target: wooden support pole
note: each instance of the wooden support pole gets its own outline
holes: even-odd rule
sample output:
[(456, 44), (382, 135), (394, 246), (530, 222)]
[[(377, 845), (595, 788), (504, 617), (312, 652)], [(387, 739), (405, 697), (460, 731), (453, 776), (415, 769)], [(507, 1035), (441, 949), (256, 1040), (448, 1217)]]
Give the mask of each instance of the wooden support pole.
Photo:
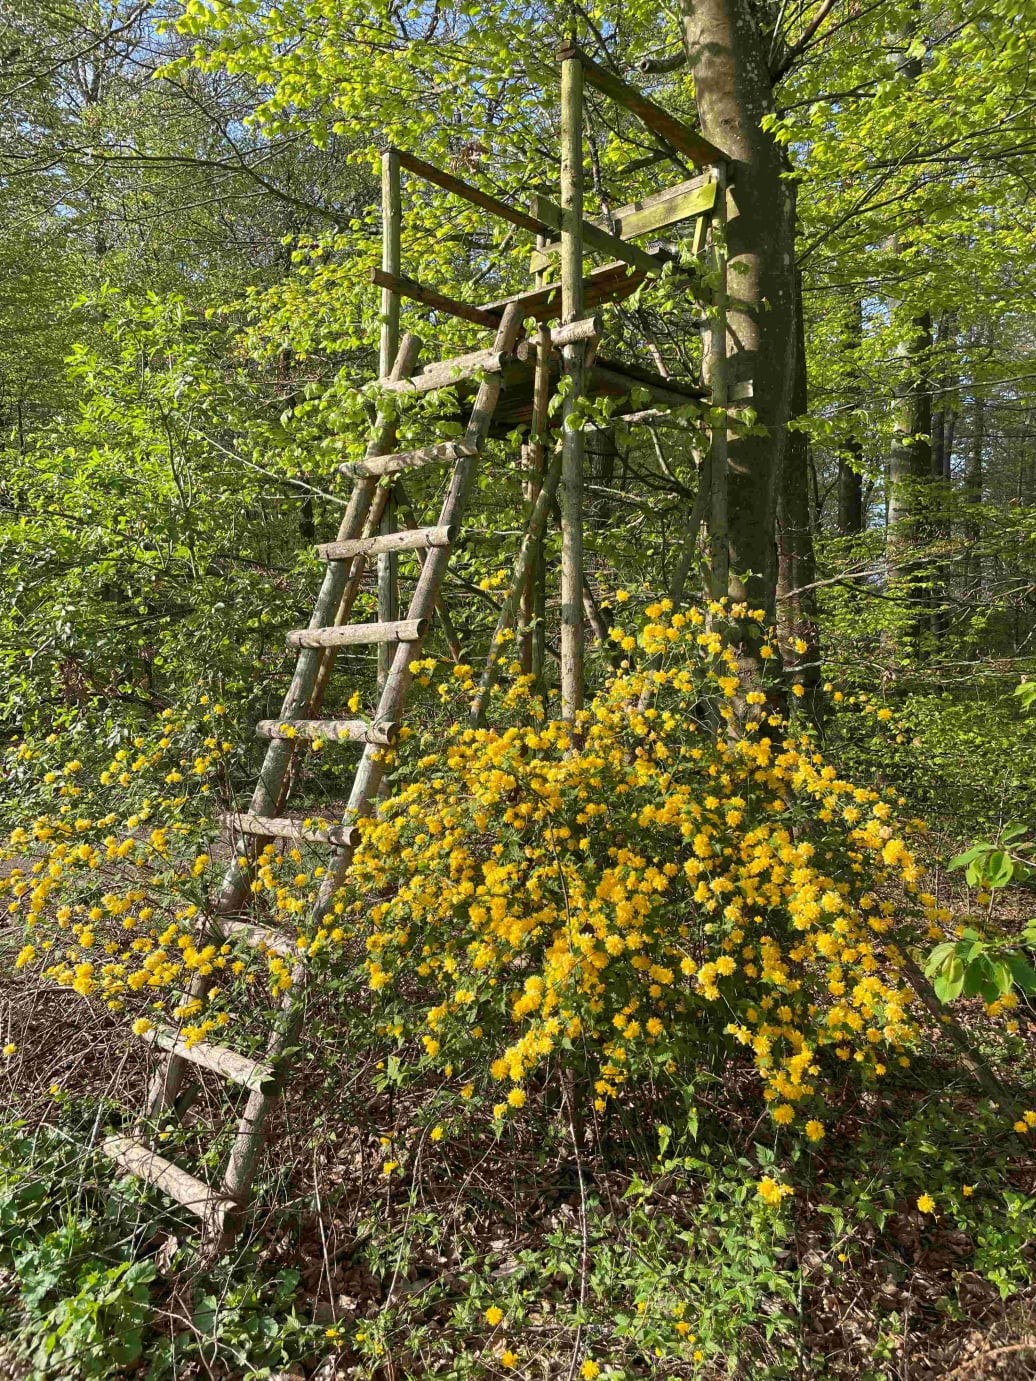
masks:
[(709, 459), (710, 489), (708, 526), (709, 542), (710, 593), (715, 600), (727, 596), (729, 579), (728, 499), (728, 398), (727, 357), (728, 353), (726, 215), (726, 163), (717, 163), (712, 170), (718, 184), (710, 231), (712, 245), (711, 266), (716, 284), (709, 311), (710, 333), (707, 360), (707, 381), (710, 387), (711, 407), (717, 411), (712, 423)]
[[(545, 646), (545, 566), (543, 555), (543, 529), (533, 535), (533, 544), (525, 572), (521, 597), (521, 628), (520, 661), (524, 673), (533, 675), (538, 688), (542, 689)], [(551, 328), (541, 321), (537, 334), (532, 415), (529, 442), (525, 450), (526, 471), (525, 498), (530, 523), (543, 482), (545, 464), (550, 384)], [(535, 275), (536, 289), (542, 289), (546, 282), (546, 270), (538, 269)], [(536, 241), (540, 248), (546, 243), (542, 235)]]
[(648, 128), (697, 165), (704, 167), (723, 159), (723, 153), (700, 134), (687, 126), (608, 70), (601, 67), (571, 42), (562, 48), (558, 55), (563, 65), (574, 57), (582, 61), (587, 81), (612, 100), (628, 109)]
[(527, 529), (520, 548), (511, 584), (501, 608), (477, 695), (471, 710), (471, 722), (476, 725), (483, 724), (489, 695), (498, 675), (507, 631), (513, 627), (515, 617), (528, 586), (529, 575), (533, 572), (538, 551), (552, 506), (561, 472), (562, 457), (555, 457), (548, 470), (540, 475), (540, 487), (529, 517)]
[[(455, 662), (463, 661), (463, 650), (444, 595), (440, 587), (435, 609), (435, 614), (446, 641), (449, 651)], [(397, 480), (395, 486), (397, 501), (397, 511), (410, 528), (420, 530), (419, 521), (401, 480)], [(447, 527), (434, 530), (448, 534), (448, 545), (453, 546), (459, 533), (458, 529)], [(423, 553), (419, 550), (417, 554), (419, 565), (423, 571), (424, 561)], [(431, 547), (442, 543), (430, 543)]]
[[(389, 148), (382, 155), (382, 269), (387, 274), (398, 276), (401, 271), (401, 222), (402, 218), (400, 161), (398, 151)], [(386, 377), (391, 370), (399, 346), (400, 294), (392, 288), (385, 285), (382, 289), (379, 377)], [(398, 554), (392, 550), (379, 554), (377, 561), (378, 620), (387, 624), (399, 619), (398, 581)], [(378, 648), (378, 688), (382, 689), (391, 664), (392, 652), (385, 643)], [(380, 529), (382, 536), (394, 532), (396, 526), (394, 498), (389, 495)]]
[[(585, 387), (585, 341), (573, 341), (563, 347), (563, 369), (569, 385), (564, 401), (561, 494), (562, 526), (561, 613), (561, 717), (572, 722), (583, 705), (584, 671), (582, 505), (583, 477), (583, 434), (578, 424), (580, 403)], [(561, 261), (562, 325), (584, 315), (583, 252), (583, 85), (582, 62), (577, 50), (561, 62)]]

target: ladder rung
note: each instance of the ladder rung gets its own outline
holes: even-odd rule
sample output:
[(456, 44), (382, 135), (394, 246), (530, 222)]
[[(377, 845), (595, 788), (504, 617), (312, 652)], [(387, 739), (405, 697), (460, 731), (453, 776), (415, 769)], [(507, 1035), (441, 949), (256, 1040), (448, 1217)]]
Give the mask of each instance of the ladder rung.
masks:
[(220, 1194), (204, 1182), (160, 1155), (144, 1143), (125, 1136), (113, 1135), (106, 1138), (101, 1147), (102, 1151), (125, 1170), (157, 1188), (203, 1220), (221, 1228), (226, 1217), (236, 1212), (240, 1206), (233, 1199)]
[(447, 387), (469, 380), (481, 372), (494, 373), (500, 372), (511, 357), (508, 353), (487, 349), (431, 363), (415, 376), (394, 381), (389, 379), (379, 379), (379, 386), (387, 392), (402, 393), (424, 392)]
[(174, 1028), (163, 1025), (146, 1032), (146, 1039), (191, 1063), (210, 1070), (235, 1083), (258, 1092), (273, 1092), (276, 1087), (276, 1072), (273, 1067), (250, 1058), (221, 1045), (202, 1041), (189, 1045), (186, 1039)]
[(391, 745), (398, 736), (399, 726), (396, 722), (384, 721), (375, 725), (365, 720), (313, 720), (288, 718), (281, 720), (261, 720), (256, 727), (257, 735), (269, 739), (291, 740), (296, 738), (306, 740), (348, 741), (379, 745)]
[(325, 648), (364, 644), (374, 644), (416, 641), (423, 637), (429, 624), (429, 619), (414, 619), (391, 622), (345, 625), (292, 631), (287, 636), (287, 645), (292, 648)]
[(264, 946), (273, 952), (286, 957), (296, 957), (298, 952), (295, 943), (291, 937), (277, 930), (243, 921), (227, 919), (220, 917), (217, 923), (224, 939), (239, 938), (257, 948)]
[(392, 454), (356, 462), (346, 462), (339, 465), (339, 472), (350, 477), (378, 477), (436, 464), (448, 464), (478, 454), (474, 448), (461, 442), (450, 441), (437, 443), (405, 452)]
[(405, 529), (369, 538), (333, 542), (320, 545), (316, 548), (318, 556), (328, 561), (349, 559), (359, 555), (375, 555), (388, 552), (414, 551), (450, 546), (456, 539), (458, 530), (456, 526)]
[(348, 847), (353, 839), (354, 827), (334, 826), (328, 829), (306, 827), (301, 819), (286, 817), (268, 817), (245, 813), (224, 815), (224, 820), (230, 828), (238, 833), (266, 838), (280, 838), (297, 842), (329, 844), (339, 847)]

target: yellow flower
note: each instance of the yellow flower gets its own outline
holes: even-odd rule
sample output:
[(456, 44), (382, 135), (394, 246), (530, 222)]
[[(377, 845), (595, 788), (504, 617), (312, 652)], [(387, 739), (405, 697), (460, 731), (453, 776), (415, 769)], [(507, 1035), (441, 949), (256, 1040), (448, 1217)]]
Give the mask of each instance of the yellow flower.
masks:
[(925, 1214), (929, 1214), (934, 1212), (936, 1206), (935, 1201), (929, 1194), (924, 1193), (917, 1198), (916, 1205), (919, 1211)]
[(973, 1196), (975, 1185), (965, 1184), (962, 1187), (962, 1192), (965, 1197), (969, 1197)]
[(517, 1364), (518, 1360), (517, 1354), (512, 1350), (508, 1348), (501, 1354), (500, 1361), (502, 1367), (506, 1369), (514, 1368)]
[(13, 1042), (8, 1042), (3, 1048), (2, 1053), (4, 1057), (12, 1057), (17, 1051), (17, 1044)]
[(792, 694), (798, 698), (802, 698), (805, 694), (805, 687), (800, 683), (795, 683), (791, 688)]
[(810, 1141), (820, 1141), (825, 1136), (825, 1129), (823, 1123), (815, 1119), (811, 1119), (806, 1123), (805, 1130), (807, 1136)]
[(507, 1096), (507, 1101), (509, 1105), (515, 1108), (520, 1108), (524, 1106), (526, 1102), (526, 1095), (523, 1089), (515, 1087), (511, 1089)]
[(757, 1195), (770, 1207), (778, 1206), (783, 1198), (793, 1193), (792, 1187), (780, 1183), (769, 1176), (764, 1176), (759, 1182), (757, 1188)]
[(788, 1125), (794, 1120), (794, 1109), (788, 1104), (781, 1104), (773, 1109), (773, 1119), (780, 1125)]
[(385, 1177), (390, 1176), (395, 1170), (399, 1168), (399, 1161), (387, 1160), (383, 1163), (382, 1172)]
[(441, 1125), (437, 1125), (430, 1131), (430, 1139), (434, 1142), (440, 1141), (443, 1137), (444, 1133), (444, 1129)]
[(488, 1308), (485, 1312), (485, 1319), (490, 1325), (494, 1327), (501, 1323), (504, 1317), (503, 1311), (498, 1306), (494, 1305)]
[(139, 1036), (143, 1036), (152, 1030), (152, 1023), (145, 1017), (139, 1017), (132, 1023), (132, 1030), (135, 1035)]
[(580, 1370), (580, 1375), (587, 1381), (592, 1381), (600, 1375), (600, 1367), (598, 1363), (593, 1360), (588, 1358), (583, 1363)]
[(616, 590), (615, 598), (617, 603), (624, 603), (628, 601), (630, 597), (629, 592), (624, 589)]

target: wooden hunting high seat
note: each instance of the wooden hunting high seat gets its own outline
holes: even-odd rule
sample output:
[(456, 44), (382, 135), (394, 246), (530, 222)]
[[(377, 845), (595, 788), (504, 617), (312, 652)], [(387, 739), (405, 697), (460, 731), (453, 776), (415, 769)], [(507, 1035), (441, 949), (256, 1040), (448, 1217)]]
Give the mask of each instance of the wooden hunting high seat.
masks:
[[(283, 1089), (294, 1048), (304, 1044), (305, 967), (294, 936), (257, 916), (252, 885), (259, 854), (271, 842), (281, 853), (297, 846), (318, 858), (324, 875), (305, 929), (316, 929), (346, 876), (358, 838), (357, 821), (375, 811), (385, 769), (385, 752), (399, 737), (413, 672), (437, 616), (452, 639), (443, 593), (451, 555), (461, 537), (478, 467), (488, 440), (525, 428), (526, 524), (511, 583), (499, 612), (474, 714), (480, 714), (496, 673), (501, 634), (522, 616), (527, 628), (544, 626), (543, 608), (530, 595), (532, 577), (541, 570), (543, 530), (561, 498), (561, 711), (573, 719), (582, 701), (582, 429), (565, 425), (582, 397), (616, 399), (619, 415), (638, 412), (645, 396), (656, 410), (680, 408), (709, 396), (705, 387), (598, 354), (605, 323), (595, 308), (626, 299), (649, 277), (672, 275), (671, 261), (632, 242), (681, 221), (692, 227), (692, 252), (704, 256), (711, 219), (723, 215), (726, 166), (720, 151), (573, 47), (562, 50), (562, 192), (560, 206), (538, 195), (526, 213), (403, 151), (383, 153), (383, 265), (371, 275), (383, 294), (379, 376), (383, 401), (364, 458), (338, 467), (354, 486), (338, 532), (316, 548), (325, 570), (308, 625), (286, 635), (296, 665), (278, 717), (260, 720), (255, 733), (268, 745), (250, 803), (223, 820), (233, 859), (201, 925), (206, 944), (231, 942), (269, 952), (291, 967), (291, 979), (260, 1057), (186, 1038), (178, 1023), (161, 1024), (145, 1035), (163, 1054), (137, 1128), (110, 1134), (103, 1148), (121, 1166), (201, 1218), (211, 1252), (229, 1244), (247, 1203), (270, 1110)], [(401, 271), (401, 174), (403, 169), (536, 236), (534, 289), (480, 306), (458, 301), (408, 278)], [(710, 171), (612, 212), (610, 228), (582, 216), (582, 93), (584, 81), (635, 114), (662, 146)], [(163, 1156), (152, 1143), (158, 1126), (177, 1109), (184, 1083), (203, 1069), (241, 1090), (243, 1101), (223, 1175), (211, 1185)], [(343, 818), (327, 826), (288, 801), (302, 775), (292, 770), (297, 747), (318, 738), (337, 750), (359, 752)], [(418, 368), (421, 340), (398, 330), (403, 298), (492, 332), (488, 347)], [(363, 646), (378, 649), (378, 704), (370, 719), (323, 709), (338, 650)], [(430, 444), (397, 451), (393, 395), (438, 394), (462, 426)], [(398, 531), (394, 511), (410, 514), (402, 483), (411, 471), (431, 469), (444, 475), (436, 510)], [(378, 618), (353, 622), (353, 610), (370, 566), (378, 569)], [(413, 560), (417, 574), (406, 612), (399, 609), (398, 561)], [(548, 404), (563, 375), (569, 381), (551, 440)], [(186, 994), (189, 1001), (203, 1001), (214, 980), (197, 971)], [(609, 260), (586, 273), (583, 247)], [(548, 283), (546, 272), (560, 254), (560, 281)]]

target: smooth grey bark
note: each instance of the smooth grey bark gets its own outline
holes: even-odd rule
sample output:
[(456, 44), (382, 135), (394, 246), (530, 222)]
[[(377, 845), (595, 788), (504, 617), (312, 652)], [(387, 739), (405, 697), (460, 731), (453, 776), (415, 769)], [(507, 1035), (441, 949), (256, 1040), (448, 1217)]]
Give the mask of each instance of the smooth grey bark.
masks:
[(732, 178), (727, 229), (728, 281), (727, 378), (732, 389), (751, 380), (753, 406), (766, 435), (744, 436), (730, 431), (727, 450), (727, 522), (730, 596), (773, 611), (776, 591), (775, 524), (780, 470), (791, 407), (795, 354), (795, 210), (792, 186), (781, 179), (786, 167), (780, 150), (761, 123), (773, 108), (773, 92), (764, 43), (750, 0), (681, 0), (682, 38), (695, 84), (695, 97), (703, 134), (729, 157)]

